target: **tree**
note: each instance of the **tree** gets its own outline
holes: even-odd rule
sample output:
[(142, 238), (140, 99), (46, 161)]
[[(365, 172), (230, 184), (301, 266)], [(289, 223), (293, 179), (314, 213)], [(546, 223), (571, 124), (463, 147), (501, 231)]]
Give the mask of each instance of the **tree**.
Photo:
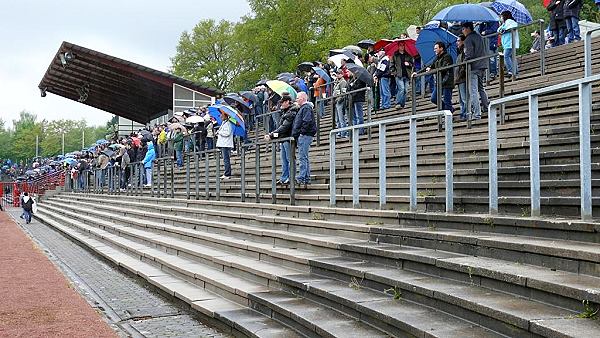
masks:
[(245, 69), (244, 53), (238, 50), (239, 46), (235, 37), (235, 24), (225, 20), (216, 23), (213, 19), (201, 20), (190, 33), (186, 31), (181, 35), (176, 54), (172, 59), (172, 72), (176, 75), (214, 87), (224, 90), (229, 89), (234, 79), (242, 73)]

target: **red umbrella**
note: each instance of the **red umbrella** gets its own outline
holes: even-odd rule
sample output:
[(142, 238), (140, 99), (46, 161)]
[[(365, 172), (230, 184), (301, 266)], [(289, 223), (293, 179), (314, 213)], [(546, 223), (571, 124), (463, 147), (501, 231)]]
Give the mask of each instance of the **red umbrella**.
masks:
[(373, 45), (373, 50), (376, 51), (378, 51), (386, 46), (395, 40), (386, 39), (382, 39), (378, 41)]
[(384, 49), (388, 56), (392, 57), (397, 50), (398, 50), (400, 45), (404, 45), (406, 53), (413, 57), (419, 56), (416, 46), (416, 41), (412, 39), (399, 39), (393, 41), (385, 46)]
[(543, 0), (543, 5), (544, 7), (548, 7), (548, 5), (553, 1), (551, 0)]

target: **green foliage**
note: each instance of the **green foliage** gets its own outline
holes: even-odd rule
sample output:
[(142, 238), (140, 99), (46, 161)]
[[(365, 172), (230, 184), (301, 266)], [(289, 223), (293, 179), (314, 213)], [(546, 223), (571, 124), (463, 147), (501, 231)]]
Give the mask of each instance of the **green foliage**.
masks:
[(584, 309), (584, 310), (576, 316), (579, 318), (581, 318), (596, 319), (600, 310), (600, 308), (594, 308), (594, 307), (590, 305), (588, 300), (583, 300), (582, 302)]
[(85, 147), (93, 143), (98, 139), (107, 137), (107, 129), (103, 126), (100, 127), (88, 126), (85, 120), (76, 121), (72, 120), (38, 121), (37, 116), (29, 112), (21, 112), (18, 120), (13, 120), (13, 129), (8, 129), (4, 121), (0, 118), (0, 159), (4, 159), (9, 158), (18, 162), (33, 158), (36, 153), (36, 136), (38, 137), (39, 145), (39, 155), (43, 157), (51, 157), (62, 153), (62, 134), (65, 133), (65, 153), (82, 149), (82, 140)]

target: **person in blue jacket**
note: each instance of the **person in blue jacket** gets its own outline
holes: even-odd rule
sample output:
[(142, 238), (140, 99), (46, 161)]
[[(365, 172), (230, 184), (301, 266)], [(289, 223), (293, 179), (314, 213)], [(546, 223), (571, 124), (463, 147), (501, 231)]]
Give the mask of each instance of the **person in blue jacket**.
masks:
[(152, 172), (153, 162), (156, 157), (156, 155), (154, 149), (154, 145), (152, 141), (151, 141), (147, 143), (147, 145), (148, 149), (144, 158), (143, 161), (142, 160), (145, 169), (146, 181), (146, 187), (150, 187), (152, 184)]

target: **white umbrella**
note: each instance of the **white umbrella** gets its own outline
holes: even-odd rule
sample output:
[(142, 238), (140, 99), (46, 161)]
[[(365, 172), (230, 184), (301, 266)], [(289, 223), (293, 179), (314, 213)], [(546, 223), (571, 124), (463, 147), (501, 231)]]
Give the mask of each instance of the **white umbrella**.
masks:
[[(329, 57), (328, 61), (330, 61), (334, 63), (338, 68), (341, 67), (341, 61), (350, 59), (350, 57), (344, 54), (338, 54), (331, 57)], [(363, 65), (359, 58), (355, 57), (353, 60), (354, 63), (358, 65), (363, 66)]]
[(198, 115), (195, 115), (191, 116), (186, 119), (186, 123), (200, 123), (204, 121), (203, 117)]
[(173, 115), (176, 116), (183, 116), (184, 112), (180, 111), (176, 111), (178, 112), (174, 112)]
[(418, 27), (415, 25), (410, 25), (407, 29), (406, 31), (409, 38), (416, 40), (418, 36), (417, 33), (416, 28)]

